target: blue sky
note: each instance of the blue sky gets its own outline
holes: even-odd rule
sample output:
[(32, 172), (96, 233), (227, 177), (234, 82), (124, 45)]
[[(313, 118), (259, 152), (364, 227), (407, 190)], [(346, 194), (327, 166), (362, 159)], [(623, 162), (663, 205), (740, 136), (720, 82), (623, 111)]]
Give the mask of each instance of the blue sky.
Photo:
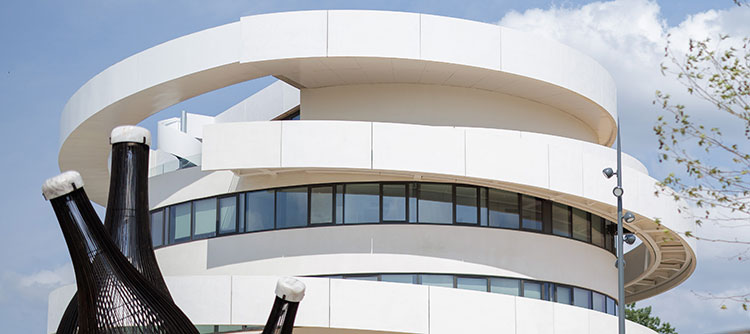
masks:
[[(664, 177), (670, 168), (656, 162), (656, 145), (651, 132), (656, 112), (651, 104), (654, 88), (681, 91), (681, 87), (658, 75), (658, 65), (667, 32), (679, 39), (688, 36), (724, 32), (737, 36), (750, 36), (750, 10), (735, 7), (731, 0), (701, 1), (694, 0), (649, 2), (645, 0), (583, 1), (252, 1), (226, 0), (204, 1), (117, 1), (110, 0), (62, 1), (3, 0), (0, 4), (0, 107), (3, 117), (0, 127), (3, 143), (0, 148), (2, 174), (7, 176), (0, 195), (2, 233), (0, 239), (0, 319), (6, 332), (43, 333), (46, 327), (46, 298), (49, 291), (71, 280), (68, 253), (51, 208), (41, 197), (40, 186), (44, 179), (59, 173), (57, 159), (59, 115), (67, 99), (87, 80), (113, 63), (160, 43), (193, 32), (238, 20), (242, 16), (269, 12), (311, 9), (383, 9), (437, 14), (505, 25), (549, 36), (591, 55), (609, 69), (618, 84), (619, 107), (623, 123), (624, 149), (644, 162), (655, 177)], [(724, 246), (706, 245), (700, 249), (701, 262), (695, 275), (679, 288), (643, 303), (655, 305), (655, 312), (678, 327), (681, 333), (702, 333), (750, 327), (750, 316), (745, 312), (719, 310), (716, 302), (702, 300), (692, 291), (750, 291), (750, 265), (730, 259), (731, 255), (743, 250)], [(174, 106), (142, 123), (155, 131), (155, 120), (175, 116), (182, 108), (191, 112), (213, 115), (238, 102), (271, 81), (266, 79), (236, 85)]]

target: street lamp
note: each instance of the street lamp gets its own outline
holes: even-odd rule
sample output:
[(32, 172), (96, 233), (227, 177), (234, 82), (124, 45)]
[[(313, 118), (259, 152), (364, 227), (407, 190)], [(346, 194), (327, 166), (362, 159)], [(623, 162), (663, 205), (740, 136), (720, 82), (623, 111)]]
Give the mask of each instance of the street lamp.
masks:
[[(618, 272), (618, 334), (625, 334), (625, 318), (624, 301), (625, 297), (624, 282), (624, 271), (625, 263), (623, 253), (624, 242), (623, 221), (630, 223), (635, 220), (635, 216), (629, 212), (623, 216), (622, 199), (624, 192), (622, 185), (621, 145), (620, 136), (620, 124), (618, 116), (617, 123), (617, 135), (616, 139), (617, 161), (616, 172), (611, 168), (605, 168), (602, 172), (604, 176), (608, 179), (615, 175), (617, 176), (617, 185), (613, 190), (613, 194), (617, 199), (617, 260), (616, 265)], [(635, 243), (635, 236), (629, 233), (628, 240), (628, 244)]]

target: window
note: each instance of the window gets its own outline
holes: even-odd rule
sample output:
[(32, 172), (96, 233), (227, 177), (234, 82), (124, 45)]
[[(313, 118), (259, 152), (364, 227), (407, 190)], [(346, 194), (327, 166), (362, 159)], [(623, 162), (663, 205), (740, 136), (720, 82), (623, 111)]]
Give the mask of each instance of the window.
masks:
[(432, 184), (427, 183), (419, 185), (419, 189), (418, 208), (419, 222), (424, 223), (432, 223), (451, 224), (453, 221), (452, 185), (448, 184)]
[(600, 247), (604, 247), (605, 243), (604, 238), (605, 238), (604, 227), (604, 223), (602, 218), (597, 216), (592, 215), (592, 243)]
[(233, 233), (237, 231), (237, 196), (232, 196), (230, 197), (219, 198), (219, 233), (222, 234)]
[(488, 226), (488, 209), (487, 205), (488, 201), (488, 189), (483, 187), (479, 188), (480, 192), (480, 196), (479, 200), (480, 206), (480, 225), (483, 226)]
[(372, 281), (378, 281), (378, 279), (377, 275), (362, 275), (360, 276), (345, 276), (342, 278), (347, 279), (355, 280)]
[(521, 195), (522, 199), (521, 203), (522, 207), (522, 228), (541, 231), (542, 229), (542, 200), (531, 196)]
[(583, 289), (578, 288), (574, 288), (574, 305), (577, 306), (589, 309), (591, 308), (591, 291)]
[(210, 199), (198, 200), (193, 203), (195, 212), (194, 217), (194, 228), (193, 226), (194, 235), (193, 239), (202, 239), (214, 236), (216, 235), (216, 198), (208, 198)]
[(452, 288), (454, 287), (453, 280), (453, 276), (451, 275), (423, 274), (425, 275), (421, 275), (421, 284), (424, 285), (442, 287), (447, 287)]
[(592, 291), (592, 295), (593, 309), (597, 311), (604, 312), (605, 312), (606, 308), (606, 297), (603, 295)]
[(383, 200), (383, 221), (406, 221), (406, 184), (384, 184), (382, 189), (383, 195), (382, 202)]
[(370, 223), (376, 223), (380, 221), (379, 213), (380, 199), (379, 195), (380, 185), (376, 183), (370, 183), (366, 184), (349, 184), (345, 187), (344, 210), (344, 224)]
[(307, 187), (296, 187), (294, 188), (290, 188), (280, 189), (276, 191), (276, 228), (285, 228), (307, 226)]
[(417, 284), (417, 275), (407, 274), (382, 274), (381, 277), (381, 281), (387, 282), (402, 283)]
[(616, 226), (613, 222), (607, 221), (605, 219), (605, 249), (609, 250), (610, 252), (614, 252), (614, 236), (616, 233)]
[(170, 232), (169, 239), (170, 244), (177, 242), (180, 242), (190, 240), (191, 231), (191, 202), (187, 202), (170, 207), (169, 213), (170, 211), (169, 228)]
[(456, 201), (455, 209), (456, 215), (456, 223), (478, 224), (478, 219), (479, 215), (478, 208), (478, 191), (476, 187), (457, 186), (455, 187)]
[(553, 203), (552, 208), (552, 230), (553, 234), (567, 237), (571, 237), (571, 214), (568, 206), (561, 204), (557, 203)]
[(523, 296), (525, 297), (538, 299), (542, 299), (542, 285), (543, 284), (534, 282), (524, 281), (523, 284)]
[(311, 187), (310, 196), (310, 224), (328, 224), (333, 223), (333, 186), (321, 186), (319, 187)]
[(150, 216), (151, 228), (151, 232), (152, 246), (157, 247), (163, 245), (164, 243), (163, 237), (164, 233), (164, 210), (154, 211)]
[(555, 286), (555, 302), (571, 305), (572, 303), (572, 289), (569, 287), (559, 286)]
[(409, 211), (409, 222), (417, 222), (417, 211), (418, 207), (417, 204), (418, 184), (412, 183), (408, 185), (409, 191), (409, 205), (408, 203)]
[(456, 287), (459, 289), (471, 290), (478, 291), (482, 291), (487, 292), (487, 279), (485, 278), (456, 277)]
[(490, 292), (511, 295), (516, 296), (520, 296), (520, 280), (508, 278), (490, 278)]
[(496, 227), (519, 229), (519, 213), (518, 194), (511, 192), (495, 189), (489, 189), (489, 225)]
[(611, 315), (616, 315), (616, 304), (614, 299), (607, 297), (606, 300), (606, 313), (610, 314)]
[(263, 191), (258, 191), (246, 193), (245, 217), (246, 223), (246, 231), (256, 231), (269, 230), (274, 228), (274, 190), (261, 190)]
[(582, 210), (573, 207), (572, 212), (573, 234), (573, 238), (583, 241), (589, 241), (589, 230), (590, 230), (588, 218), (588, 213)]

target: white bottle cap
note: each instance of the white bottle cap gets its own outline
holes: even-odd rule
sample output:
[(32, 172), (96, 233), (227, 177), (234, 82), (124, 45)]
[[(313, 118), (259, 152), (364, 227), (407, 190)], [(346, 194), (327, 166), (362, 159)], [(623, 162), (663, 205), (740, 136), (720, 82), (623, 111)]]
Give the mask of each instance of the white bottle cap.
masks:
[(303, 299), (305, 292), (306, 287), (302, 282), (298, 280), (291, 277), (283, 277), (278, 280), (275, 291), (276, 296), (284, 300), (291, 302), (299, 302)]
[(84, 184), (82, 178), (78, 172), (74, 171), (67, 171), (54, 177), (47, 179), (42, 186), (42, 192), (45, 199), (50, 200), (67, 194), (79, 188), (83, 187)]
[(128, 125), (123, 126), (119, 126), (113, 129), (110, 136), (110, 144), (113, 144), (123, 142), (129, 142), (142, 143), (151, 146), (151, 136), (150, 131), (144, 128), (136, 126)]

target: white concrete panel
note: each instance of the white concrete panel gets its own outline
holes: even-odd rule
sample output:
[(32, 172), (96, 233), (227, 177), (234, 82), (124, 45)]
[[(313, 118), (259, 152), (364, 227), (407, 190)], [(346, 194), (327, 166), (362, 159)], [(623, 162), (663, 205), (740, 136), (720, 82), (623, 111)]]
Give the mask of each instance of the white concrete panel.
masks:
[(160, 269), (165, 276), (194, 275), (196, 273), (205, 272), (206, 268), (206, 258), (207, 254), (206, 239), (184, 243), (185, 247), (165, 247), (158, 249), (155, 253)]
[[(617, 333), (618, 318), (615, 316), (600, 312), (589, 312), (589, 333), (596, 334), (613, 334)], [(632, 334), (638, 332), (630, 330), (626, 332)], [(628, 327), (626, 324), (626, 328)], [(649, 334), (652, 332), (648, 332)]]
[(583, 159), (583, 153), (580, 145), (563, 145), (551, 144), (548, 146), (549, 158), (549, 186), (550, 190), (578, 196), (583, 196), (583, 164), (586, 163)]
[[(589, 313), (592, 311), (576, 306), (554, 303), (554, 307), (553, 312), (555, 333), (568, 334), (585, 334), (589, 333)], [(599, 334), (597, 333), (590, 333), (593, 334)]]
[(529, 143), (521, 139), (519, 132), (511, 131), (495, 131), (483, 129), (466, 129), (466, 176), (484, 178), (523, 184), (543, 188), (549, 188), (549, 162), (547, 145), (536, 143)]
[(541, 334), (556, 333), (553, 320), (553, 308), (554, 304), (550, 302), (529, 298), (515, 297), (516, 313), (516, 334)]
[[(267, 319), (275, 299), (275, 294), (274, 294), (277, 278), (272, 276), (232, 276), (231, 317), (231, 324), (257, 324), (264, 325)], [(266, 310), (266, 312), (260, 312), (260, 310)]]
[(373, 169), (418, 171), (459, 175), (464, 175), (465, 169), (465, 163), (464, 130), (448, 127), (434, 127), (381, 123), (373, 123)]
[(214, 124), (214, 117), (210, 116), (203, 115), (191, 113), (187, 113), (187, 134), (192, 137), (202, 139), (203, 137), (202, 130), (203, 132), (203, 126), (209, 124)]
[(324, 278), (312, 278), (298, 277), (298, 279), (304, 283), (306, 287), (304, 299), (300, 303), (297, 316), (294, 323), (299, 326), (314, 327), (330, 327), (330, 308), (325, 306), (330, 304), (330, 279)]
[(318, 168), (322, 167), (341, 168), (371, 168), (371, 142), (372, 136), (371, 131), (372, 123), (366, 122), (346, 122), (328, 121), (324, 122), (310, 121), (291, 121), (282, 123), (281, 164), (284, 167), (311, 167)]
[(179, 276), (165, 278), (166, 282), (176, 304), (186, 314), (193, 324), (227, 324), (231, 323), (231, 293), (232, 287), (231, 280), (231, 276)]
[(449, 288), (430, 287), (429, 303), (430, 307), (430, 334), (481, 333), (516, 333), (516, 326), (515, 297), (511, 296), (482, 292), (461, 290)]
[(237, 104), (216, 116), (214, 122), (219, 123), (257, 121), (266, 121), (275, 119), (281, 115), (299, 106), (300, 102), (300, 91), (296, 88), (280, 80), (271, 84)]
[(405, 284), (332, 279), (330, 283), (330, 297), (331, 327), (370, 330), (392, 331), (414, 333), (428, 333), (429, 324), (428, 307), (428, 287)]
[(419, 59), (419, 14), (395, 12), (360, 11), (337, 10), (328, 12), (328, 57), (345, 56), (357, 56), (364, 55), (378, 57), (406, 58)]
[[(431, 15), (421, 14), (421, 59), (455, 63), (486, 68), (501, 69), (501, 29), (497, 25), (491, 24), (479, 25), (475, 22), (453, 18)], [(479, 39), (482, 43), (476, 43)]]
[(77, 291), (77, 287), (76, 284), (71, 284), (56, 289), (50, 292), (48, 299), (47, 324), (47, 333), (55, 333), (65, 311), (71, 299)]
[(233, 123), (213, 124), (205, 127), (203, 144), (204, 150), (202, 166), (203, 170), (252, 168), (257, 167), (265, 168), (272, 167), (281, 167), (281, 147), (280, 143), (281, 133), (281, 122), (252, 122), (246, 123)]
[(241, 62), (249, 62), (275, 59), (294, 58), (302, 54), (311, 57), (326, 57), (327, 31), (327, 11), (301, 11), (299, 12), (289, 12), (258, 15), (243, 17), (240, 20), (242, 28), (242, 47)]

